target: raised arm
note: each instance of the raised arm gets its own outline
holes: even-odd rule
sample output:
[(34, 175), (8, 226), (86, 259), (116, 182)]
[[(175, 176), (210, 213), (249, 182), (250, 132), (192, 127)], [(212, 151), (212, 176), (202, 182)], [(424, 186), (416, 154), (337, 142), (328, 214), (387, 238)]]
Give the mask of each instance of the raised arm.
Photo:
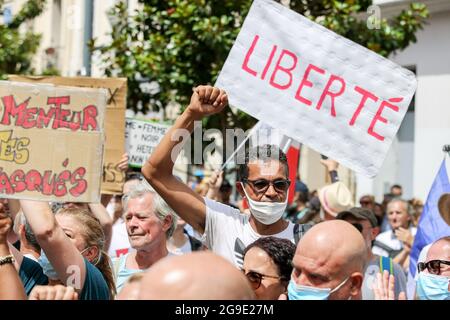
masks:
[(77, 290), (81, 291), (84, 284), (86, 273), (86, 269), (83, 256), (58, 224), (47, 202), (24, 200), (20, 200), (21, 207), (32, 230), (35, 235), (38, 242), (45, 254), (57, 273), (59, 279), (66, 285), (74, 285), (71, 283), (67, 284), (68, 280), (80, 284)]
[(205, 204), (203, 198), (192, 190), (182, 182), (175, 178), (172, 172), (177, 157), (182, 148), (182, 142), (185, 142), (192, 132), (194, 128), (194, 122), (199, 121), (205, 116), (220, 112), (227, 104), (227, 97), (225, 91), (209, 86), (200, 86), (194, 89), (189, 105), (180, 117), (176, 120), (142, 168), (143, 175), (152, 186), (178, 215), (200, 233), (204, 233), (206, 214)]
[(336, 161), (332, 159), (326, 158), (328, 159), (321, 159), (320, 161), (323, 166), (327, 169), (328, 175), (329, 173), (331, 183), (333, 183), (339, 181), (337, 170), (339, 166), (339, 163)]
[(113, 220), (110, 216), (105, 207), (102, 203), (89, 203), (89, 208), (92, 213), (99, 221), (102, 227), (105, 237), (105, 251), (108, 251), (111, 242), (112, 234), (112, 230)]
[(208, 182), (208, 190), (205, 196), (207, 198), (220, 201), (219, 196), (219, 190), (221, 185), (223, 181), (223, 176), (224, 172), (222, 171), (217, 171), (213, 173), (212, 174), (209, 181)]
[(7, 241), (7, 234), (11, 228), (12, 222), (11, 218), (4, 213), (0, 212), (0, 300), (26, 300), (26, 295), (23, 286), (13, 262)]
[[(17, 214), (19, 214), (20, 210), (20, 205), (19, 200), (15, 199), (9, 199), (7, 200), (9, 211), (10, 217), (12, 218), (13, 224), (15, 223)], [(19, 240), (19, 238), (17, 234), (12, 229), (9, 231), (8, 238), (8, 242), (13, 243), (14, 243)]]

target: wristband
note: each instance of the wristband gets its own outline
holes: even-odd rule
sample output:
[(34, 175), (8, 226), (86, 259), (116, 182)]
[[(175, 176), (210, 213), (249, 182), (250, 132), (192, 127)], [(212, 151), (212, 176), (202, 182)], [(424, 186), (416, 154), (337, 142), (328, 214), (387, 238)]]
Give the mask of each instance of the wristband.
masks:
[(6, 256), (0, 257), (0, 266), (8, 263), (14, 263), (15, 260), (13, 255), (8, 255)]

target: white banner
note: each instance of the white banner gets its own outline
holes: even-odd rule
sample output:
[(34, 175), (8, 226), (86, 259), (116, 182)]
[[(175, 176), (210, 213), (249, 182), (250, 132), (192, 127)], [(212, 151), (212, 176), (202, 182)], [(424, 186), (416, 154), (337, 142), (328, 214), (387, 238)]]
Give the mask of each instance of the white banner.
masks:
[(227, 91), (230, 104), (280, 130), (285, 134), (348, 167), (369, 177), (374, 177), (380, 168), (403, 119), (416, 89), (417, 82), (413, 73), (361, 46), (311, 21), (299, 14), (271, 0), (255, 0), (215, 85)]
[(127, 118), (126, 121), (125, 137), (126, 141), (126, 149), (129, 156), (129, 165), (135, 167), (141, 167), (149, 157), (155, 148), (159, 143), (169, 128), (171, 126), (135, 119)]

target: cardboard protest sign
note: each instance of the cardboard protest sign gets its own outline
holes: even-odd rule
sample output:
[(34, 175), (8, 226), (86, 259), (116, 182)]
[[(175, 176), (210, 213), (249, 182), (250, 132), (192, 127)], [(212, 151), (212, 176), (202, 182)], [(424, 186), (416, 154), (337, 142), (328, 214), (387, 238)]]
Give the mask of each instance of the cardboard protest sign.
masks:
[(107, 92), (101, 89), (62, 87), (46, 84), (33, 84), (4, 81), (0, 81), (0, 197), (9, 198), (18, 198), (53, 201), (98, 202), (100, 198), (104, 136), (104, 116), (106, 108)]
[(159, 143), (169, 128), (169, 126), (167, 125), (135, 119), (127, 118), (126, 121), (126, 130), (125, 134), (126, 140), (126, 149), (129, 156), (129, 165), (135, 167), (142, 167), (142, 166)]
[(93, 88), (102, 88), (107, 90), (108, 97), (107, 100), (107, 107), (105, 117), (105, 151), (101, 191), (106, 194), (118, 194), (122, 193), (122, 188), (125, 178), (125, 174), (116, 167), (117, 164), (125, 152), (125, 119), (127, 88), (127, 78), (99, 78), (77, 77), (58, 77), (54, 76), (44, 77), (40, 76), (36, 77), (11, 75), (10, 74), (9, 79), (15, 81), (38, 83), (48, 83), (65, 86)]
[(296, 140), (356, 171), (372, 178), (376, 175), (399, 128), (416, 89), (417, 82), (413, 73), (361, 46), (311, 21), (299, 14), (271, 0), (255, 0), (216, 83), (217, 86), (227, 91), (231, 105), (239, 108)]

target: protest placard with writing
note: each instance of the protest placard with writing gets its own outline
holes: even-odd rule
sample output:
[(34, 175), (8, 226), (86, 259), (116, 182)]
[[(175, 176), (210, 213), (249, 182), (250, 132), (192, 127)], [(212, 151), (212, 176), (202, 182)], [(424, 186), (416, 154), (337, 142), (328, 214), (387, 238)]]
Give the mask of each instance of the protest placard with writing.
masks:
[(376, 175), (400, 126), (417, 86), (414, 74), (377, 54), (311, 21), (299, 14), (271, 0), (255, 0), (215, 85), (227, 91), (231, 105), (237, 107), (300, 142), (356, 171), (372, 178)]
[(9, 79), (13, 81), (29, 82), (34, 83), (49, 83), (57, 85), (78, 87), (95, 88), (102, 88), (107, 90), (108, 97), (105, 118), (105, 150), (101, 189), (104, 194), (118, 194), (122, 193), (122, 187), (125, 177), (124, 172), (120, 171), (116, 166), (125, 151), (125, 139), (124, 135), (125, 129), (125, 118), (127, 87), (127, 78), (101, 78), (79, 77), (38, 76), (32, 76), (10, 75)]
[(129, 156), (129, 165), (135, 167), (141, 167), (145, 162), (166, 133), (170, 126), (163, 124), (136, 119), (128, 118), (126, 120), (126, 131), (125, 135), (126, 139), (126, 149)]
[(104, 114), (106, 109), (107, 93), (105, 89), (96, 89), (65, 87), (46, 84), (34, 84), (5, 81), (0, 81), (0, 197), (9, 198), (18, 198), (53, 201), (96, 202), (100, 201), (100, 187), (102, 172), (104, 133)]

